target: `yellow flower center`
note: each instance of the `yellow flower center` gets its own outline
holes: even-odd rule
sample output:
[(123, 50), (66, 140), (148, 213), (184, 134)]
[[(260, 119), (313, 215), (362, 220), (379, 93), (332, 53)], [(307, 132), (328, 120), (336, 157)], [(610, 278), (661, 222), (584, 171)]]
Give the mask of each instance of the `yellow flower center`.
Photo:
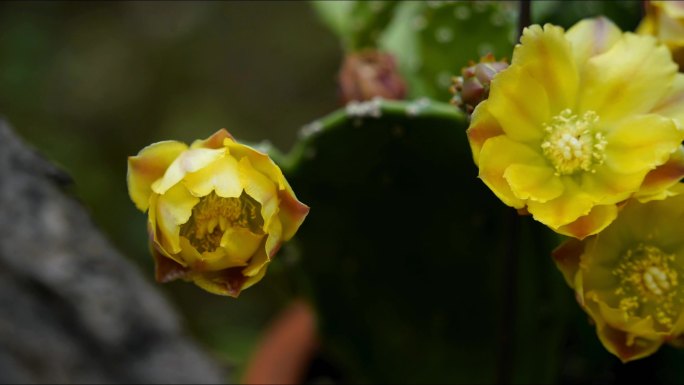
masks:
[(554, 167), (557, 175), (569, 175), (579, 171), (595, 172), (595, 167), (603, 163), (606, 141), (603, 134), (596, 131), (596, 125), (600, 119), (594, 111), (587, 111), (581, 117), (575, 114), (569, 109), (565, 109), (558, 115), (553, 117), (550, 123), (545, 123), (544, 128), (547, 133), (541, 145), (544, 154)]
[(622, 256), (620, 264), (611, 273), (619, 279), (619, 286), (614, 293), (620, 297), (619, 307), (623, 312), (625, 318), (636, 316), (642, 317), (651, 316), (661, 325), (667, 329), (671, 328), (678, 317), (684, 303), (684, 290), (678, 284), (679, 268), (674, 264), (675, 254), (667, 254), (657, 247), (640, 243), (634, 248), (630, 249)]
[(188, 239), (192, 246), (196, 248), (198, 252), (213, 251), (220, 245), (221, 239), (226, 230), (233, 227), (239, 227), (246, 228), (256, 234), (263, 234), (263, 219), (261, 215), (261, 205), (251, 197), (243, 192), (239, 198), (222, 198), (213, 192), (200, 199), (199, 203), (192, 209), (192, 214), (188, 222), (183, 225), (180, 230), (180, 235)]

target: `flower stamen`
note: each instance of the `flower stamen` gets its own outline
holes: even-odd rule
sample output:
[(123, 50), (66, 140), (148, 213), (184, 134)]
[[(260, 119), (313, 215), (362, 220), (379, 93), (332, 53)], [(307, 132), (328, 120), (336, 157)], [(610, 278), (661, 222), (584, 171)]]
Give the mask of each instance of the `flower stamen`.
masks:
[(600, 119), (594, 111), (587, 111), (580, 117), (569, 109), (565, 109), (558, 115), (553, 117), (550, 123), (545, 123), (544, 128), (547, 134), (541, 145), (544, 154), (554, 167), (556, 175), (569, 175), (580, 171), (595, 172), (597, 166), (603, 163), (606, 143), (604, 135), (596, 130), (596, 125)]
[(198, 252), (213, 251), (219, 246), (224, 233), (228, 228), (235, 227), (246, 228), (256, 234), (263, 234), (263, 219), (261, 215), (261, 205), (255, 200), (244, 192), (239, 198), (222, 198), (213, 192), (201, 199), (199, 203), (193, 208), (190, 220), (181, 227), (180, 234), (189, 240), (192, 246), (196, 248)]
[(619, 307), (625, 318), (636, 316), (643, 317), (650, 316), (662, 326), (669, 329), (673, 326), (673, 322), (682, 307), (684, 301), (682, 294), (684, 286), (678, 286), (679, 268), (673, 263), (675, 258), (674, 254), (667, 254), (657, 247), (640, 243), (635, 247), (628, 250), (622, 257), (620, 263), (611, 273), (619, 279), (619, 286), (613, 293), (620, 296)]

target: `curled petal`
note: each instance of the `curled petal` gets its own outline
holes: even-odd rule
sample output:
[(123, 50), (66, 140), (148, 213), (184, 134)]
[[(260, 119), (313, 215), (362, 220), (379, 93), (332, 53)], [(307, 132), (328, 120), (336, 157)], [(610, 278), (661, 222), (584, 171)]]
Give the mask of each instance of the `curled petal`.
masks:
[(546, 165), (542, 166), (519, 164), (513, 164), (506, 169), (503, 175), (516, 197), (524, 200), (528, 199), (542, 203), (553, 199), (561, 195), (564, 191), (564, 187), (559, 176), (554, 175), (554, 170)]
[(127, 182), (129, 195), (138, 209), (144, 212), (149, 206), (149, 200), (152, 193), (151, 185), (158, 179), (162, 177), (168, 167), (187, 147), (184, 143), (173, 141), (161, 141), (153, 144), (142, 149), (136, 156), (132, 156), (128, 158)]
[(581, 240), (592, 235), (598, 234), (614, 221), (617, 217), (619, 209), (616, 205), (611, 204), (609, 205), (600, 205), (594, 206), (588, 214), (580, 217), (568, 224), (559, 227), (556, 231), (562, 234), (570, 236)]
[(266, 251), (266, 247), (260, 247), (250, 261), (248, 265), (242, 270), (242, 274), (248, 277), (254, 277), (259, 275), (261, 271), (265, 270), (266, 267), (270, 261), (270, 259)]
[(181, 251), (180, 242), (180, 226), (188, 221), (192, 213), (192, 208), (199, 202), (199, 198), (193, 196), (182, 184), (178, 184), (167, 191), (165, 194), (158, 197), (155, 214), (156, 218), (157, 230), (159, 233), (160, 243), (167, 253), (172, 254), (176, 254)]
[(521, 208), (525, 206), (525, 202), (514, 194), (508, 182), (504, 176), (507, 168), (514, 164), (519, 164), (537, 166), (544, 163), (542, 156), (527, 146), (513, 141), (506, 136), (497, 136), (486, 141), (482, 149), (481, 156), (480, 172), (479, 176), (488, 187), (506, 204), (515, 208)]
[(283, 241), (287, 241), (291, 239), (299, 228), (308, 214), (309, 212), (309, 207), (298, 200), (295, 196), (288, 182), (286, 180), (286, 189), (278, 191), (278, 195), (280, 202), (280, 209), (278, 214), (281, 224), (282, 222)]
[(252, 165), (251, 161), (246, 156), (239, 160), (238, 169), (240, 182), (243, 187), (245, 192), (254, 199), (261, 204), (261, 214), (264, 221), (264, 228), (268, 228), (270, 223), (278, 209), (278, 199), (275, 185), (269, 178), (255, 169)]
[(680, 189), (676, 188), (682, 178), (684, 178), (684, 147), (680, 146), (678, 150), (672, 155), (666, 163), (649, 172), (644, 179), (642, 184), (639, 190), (635, 196), (641, 202), (645, 202), (656, 199), (663, 199), (678, 194)]

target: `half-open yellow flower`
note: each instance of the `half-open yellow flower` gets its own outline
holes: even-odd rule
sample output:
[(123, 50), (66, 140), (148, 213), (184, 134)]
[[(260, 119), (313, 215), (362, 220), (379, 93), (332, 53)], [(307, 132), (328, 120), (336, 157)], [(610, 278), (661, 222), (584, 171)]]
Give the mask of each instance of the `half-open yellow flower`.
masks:
[(679, 64), (680, 69), (684, 69), (684, 1), (659, 1), (651, 0), (646, 3), (646, 15), (639, 25), (636, 31), (637, 33), (651, 35), (656, 37), (668, 47), (672, 53), (674, 61)]
[(603, 17), (580, 22), (567, 31), (552, 25), (534, 25), (525, 29), (520, 44), (515, 47), (510, 67), (497, 74), (491, 82), (490, 97), (475, 108), (468, 134), (474, 159), (479, 168), (479, 177), (504, 203), (518, 209), (526, 209), (534, 218), (560, 233), (582, 239), (601, 230), (616, 218), (619, 204), (634, 195), (643, 200), (671, 195), (667, 191), (684, 176), (684, 158), (672, 155), (681, 151), (684, 129), (680, 122), (684, 109), (684, 80), (677, 76), (677, 66), (672, 62), (669, 51), (652, 37), (621, 32), (613, 23)]
[(578, 301), (595, 322), (599, 338), (606, 348), (625, 362), (653, 354), (664, 343), (669, 342), (680, 346), (684, 329), (684, 229), (681, 225), (684, 221), (684, 195), (678, 195), (671, 198), (643, 203), (633, 200), (627, 203), (617, 219), (599, 234), (580, 241), (573, 239), (567, 241), (554, 251), (554, 259), (569, 285), (574, 288)]
[(267, 155), (235, 141), (224, 128), (205, 140), (197, 140), (191, 146), (175, 141), (165, 141), (152, 144), (128, 159), (128, 193), (139, 210), (148, 212), (148, 228), (152, 253), (155, 259), (157, 281), (164, 282), (179, 278), (192, 281), (204, 289), (213, 293), (237, 297), (241, 291), (258, 282), (265, 274), (267, 266), (283, 242), (291, 239), (310, 210), (298, 200), (279, 168)]

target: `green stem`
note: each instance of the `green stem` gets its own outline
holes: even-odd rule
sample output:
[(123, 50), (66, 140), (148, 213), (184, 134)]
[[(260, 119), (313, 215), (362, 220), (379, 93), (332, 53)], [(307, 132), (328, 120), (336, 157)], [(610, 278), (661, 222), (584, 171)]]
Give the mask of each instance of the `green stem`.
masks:
[(531, 0), (520, 0), (519, 5), (518, 33), (518, 40), (522, 35), (523, 29), (531, 24)]

